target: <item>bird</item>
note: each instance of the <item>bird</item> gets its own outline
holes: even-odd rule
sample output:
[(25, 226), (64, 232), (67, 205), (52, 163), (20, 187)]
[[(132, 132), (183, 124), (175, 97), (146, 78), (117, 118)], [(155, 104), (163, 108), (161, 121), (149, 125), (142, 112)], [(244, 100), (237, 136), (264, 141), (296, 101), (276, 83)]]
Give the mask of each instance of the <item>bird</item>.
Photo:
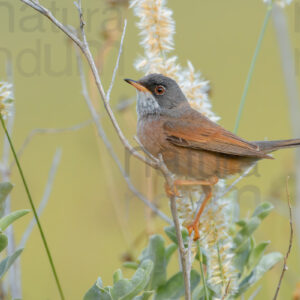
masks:
[(300, 146), (300, 139), (265, 141), (248, 141), (239, 137), (211, 120), (198, 111), (191, 107), (186, 97), (175, 80), (158, 73), (154, 73), (145, 76), (137, 81), (130, 79), (123, 79), (136, 88), (137, 94), (137, 136), (144, 149), (156, 158), (162, 157), (163, 161), (170, 172), (175, 175), (174, 185), (175, 193), (166, 183), (166, 193), (170, 196), (179, 196), (178, 189), (201, 187), (204, 193), (205, 197), (192, 223), (187, 226), (190, 236), (194, 231), (194, 240), (199, 239), (199, 221), (205, 207), (213, 195), (214, 187), (220, 179), (224, 179), (244, 171), (262, 159), (274, 159), (269, 153), (283, 148)]

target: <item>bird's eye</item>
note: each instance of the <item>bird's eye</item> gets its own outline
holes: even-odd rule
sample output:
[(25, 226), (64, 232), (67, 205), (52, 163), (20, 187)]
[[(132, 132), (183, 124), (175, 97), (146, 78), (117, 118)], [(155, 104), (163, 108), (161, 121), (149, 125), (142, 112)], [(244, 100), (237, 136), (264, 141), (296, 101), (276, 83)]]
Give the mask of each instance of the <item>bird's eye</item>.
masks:
[(163, 95), (165, 93), (165, 89), (162, 85), (158, 85), (157, 87), (156, 85), (155, 92), (157, 95)]

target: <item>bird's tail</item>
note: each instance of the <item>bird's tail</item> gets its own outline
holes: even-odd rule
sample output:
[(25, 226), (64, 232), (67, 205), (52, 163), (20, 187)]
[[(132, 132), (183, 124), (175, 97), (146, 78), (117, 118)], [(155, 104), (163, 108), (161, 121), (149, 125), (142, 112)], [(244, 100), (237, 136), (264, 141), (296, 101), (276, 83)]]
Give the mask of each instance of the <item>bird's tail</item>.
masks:
[(300, 139), (292, 139), (288, 140), (284, 140), (266, 141), (258, 141), (252, 142), (255, 144), (259, 146), (260, 150), (266, 153), (269, 153), (275, 151), (279, 149), (291, 147), (296, 147), (300, 146)]

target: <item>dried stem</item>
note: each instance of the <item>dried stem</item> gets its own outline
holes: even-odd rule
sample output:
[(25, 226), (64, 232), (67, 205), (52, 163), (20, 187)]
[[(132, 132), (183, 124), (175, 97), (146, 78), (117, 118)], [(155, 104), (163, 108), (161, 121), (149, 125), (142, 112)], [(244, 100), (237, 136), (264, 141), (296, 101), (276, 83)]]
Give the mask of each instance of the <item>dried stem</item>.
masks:
[[(50, 170), (48, 179), (42, 200), (41, 201), (37, 211), (39, 218), (48, 202), (51, 192), (53, 185), (53, 183), (57, 169), (58, 165), (60, 161), (61, 154), (61, 150), (57, 150), (53, 159), (52, 165)], [(19, 296), (13, 298), (13, 299), (22, 298), (21, 277), (20, 257), (15, 263), (17, 267), (15, 273), (15, 277), (16, 277), (13, 283), (12, 284), (17, 288), (15, 292), (14, 293)], [(33, 229), (36, 224), (35, 218), (33, 218), (29, 224), (22, 237), (21, 241), (17, 247), (15, 248), (18, 249), (24, 248), (27, 241), (31, 234)], [(13, 289), (12, 292), (13, 294)]]
[(178, 218), (176, 202), (176, 199), (173, 195), (171, 198), (170, 196), (170, 202), (171, 210), (175, 227), (176, 231), (176, 234), (178, 242), (178, 246), (180, 257), (181, 262), (185, 288), (185, 300), (191, 300), (190, 278), (190, 276), (188, 270), (188, 264), (189, 266), (187, 259), (184, 246), (182, 237), (181, 230)]
[(107, 137), (100, 120), (97, 112), (94, 107), (87, 88), (83, 66), (80, 54), (76, 47), (77, 60), (80, 77), (81, 81), (82, 89), (82, 93), (89, 109), (96, 127), (98, 135), (102, 140), (109, 153), (117, 165), (129, 188), (132, 192), (135, 195), (146, 205), (157, 215), (162, 219), (169, 224), (172, 224), (172, 221), (152, 203), (137, 190), (132, 183), (129, 176), (126, 172), (122, 165), (109, 140)]
[[(35, 136), (45, 134), (57, 134), (61, 133), (77, 131), (91, 124), (93, 120), (87, 120), (87, 121), (74, 125), (70, 127), (62, 128), (37, 128), (32, 130), (25, 139), (17, 154), (19, 158), (22, 156), (26, 148)], [(9, 167), (9, 170), (11, 170), (15, 163), (15, 161), (12, 161)]]
[[(41, 200), (38, 208), (37, 211), (38, 216), (40, 216), (44, 210), (49, 200), (53, 186), (59, 163), (60, 163), (61, 155), (62, 152), (61, 149), (57, 149), (53, 159), (49, 173), (48, 178), (44, 192), (43, 196)], [(24, 248), (26, 243), (29, 238), (36, 223), (35, 219), (33, 218), (30, 222), (24, 233), (20, 242), (17, 248)]]
[(120, 46), (118, 55), (115, 67), (113, 73), (111, 82), (108, 90), (106, 94), (107, 101), (109, 102), (110, 100), (110, 96), (115, 80), (121, 57), (123, 49), (123, 45), (126, 31), (127, 25), (127, 21), (125, 18), (124, 25), (124, 26), (120, 42)]
[(286, 183), (286, 189), (287, 197), (289, 212), (289, 216), (290, 234), (289, 243), (288, 248), (286, 254), (284, 258), (284, 262), (283, 267), (278, 284), (276, 290), (273, 300), (276, 300), (278, 296), (279, 291), (281, 286), (282, 281), (285, 273), (288, 268), (287, 265), (287, 261), (290, 254), (293, 242), (293, 231), (294, 233), (293, 226), (293, 221), (291, 203), (290, 198), (290, 194), (288, 186), (288, 179), (290, 178), (287, 178)]

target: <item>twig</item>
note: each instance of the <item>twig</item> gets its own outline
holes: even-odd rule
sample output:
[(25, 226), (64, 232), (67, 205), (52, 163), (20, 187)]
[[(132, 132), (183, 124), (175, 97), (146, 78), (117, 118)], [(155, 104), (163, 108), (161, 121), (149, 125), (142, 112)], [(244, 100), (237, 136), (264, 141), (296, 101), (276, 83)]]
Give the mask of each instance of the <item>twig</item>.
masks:
[(287, 265), (287, 261), (290, 254), (293, 242), (293, 221), (291, 204), (290, 199), (290, 194), (288, 186), (288, 179), (290, 178), (287, 178), (286, 183), (286, 189), (288, 204), (289, 212), (289, 216), (290, 234), (289, 243), (288, 248), (286, 254), (284, 258), (284, 262), (283, 267), (278, 284), (276, 290), (273, 300), (276, 300), (278, 296), (279, 291), (281, 286), (282, 281), (285, 273), (288, 268)]
[[(62, 152), (61, 149), (57, 149), (53, 159), (51, 167), (49, 173), (48, 178), (44, 192), (44, 194), (37, 210), (37, 213), (39, 217), (43, 212), (49, 200), (53, 186), (54, 181), (60, 161)], [(20, 248), (24, 248), (27, 241), (30, 236), (33, 229), (36, 224), (36, 222), (34, 218), (33, 218), (26, 229), (19, 244), (17, 248), (20, 249)]]
[[(119, 125), (109, 104), (109, 102), (105, 94), (99, 74), (93, 58), (88, 44), (84, 28), (84, 22), (81, 22), (81, 31), (83, 42), (82, 40), (83, 45), (78, 45), (81, 50), (86, 58), (94, 76), (95, 81), (97, 88), (102, 100), (107, 113), (121, 141), (126, 149), (134, 156), (145, 163), (155, 168), (158, 167), (156, 163), (147, 159), (133, 148), (124, 135)], [(81, 17), (82, 15), (81, 1), (78, 1), (77, 7), (80, 15)], [(123, 46), (121, 42), (120, 48), (121, 50)], [(23, 1), (25, 0), (20, 0)]]
[[(48, 201), (52, 187), (56, 171), (60, 160), (61, 152), (60, 150), (57, 150), (53, 160), (51, 169), (49, 175), (48, 181), (46, 187), (43, 198), (42, 199), (37, 211), (38, 215), (39, 216), (40, 216), (46, 205)], [(16, 278), (14, 279), (13, 286), (16, 288), (11, 289), (17, 297), (14, 296), (14, 299), (22, 299), (21, 276), (20, 258), (18, 258), (14, 265), (16, 265), (15, 276)], [(20, 243), (19, 244), (15, 249), (19, 249), (24, 248), (27, 241), (36, 223), (34, 218), (33, 218), (24, 233)]]
[(228, 295), (229, 289), (231, 282), (230, 280), (229, 280), (226, 286), (224, 294), (222, 297), (222, 300), (225, 300)]
[(190, 277), (188, 273), (188, 262), (187, 262), (185, 250), (182, 237), (180, 225), (178, 219), (177, 209), (176, 202), (176, 198), (173, 196), (170, 197), (170, 202), (171, 210), (175, 227), (176, 231), (177, 241), (178, 239), (178, 245), (181, 262), (184, 281), (185, 291), (185, 300), (191, 300), (190, 281), (189, 279)]
[(106, 94), (107, 101), (109, 102), (110, 100), (110, 96), (114, 83), (116, 77), (117, 71), (118, 70), (123, 47), (122, 46), (124, 42), (125, 35), (127, 26), (127, 21), (125, 18), (123, 32), (121, 37), (119, 53), (118, 52), (118, 57), (116, 63), (113, 73), (112, 79), (108, 90)]
[(267, 12), (265, 16), (260, 34), (258, 40), (252, 60), (250, 66), (246, 81), (244, 88), (243, 94), (241, 99), (237, 117), (234, 130), (234, 133), (237, 133), (239, 126), (247, 95), (254, 69), (261, 46), (262, 42), (267, 26), (269, 19), (270, 18), (273, 4), (272, 3), (267, 7)]
[(187, 257), (187, 268), (188, 282), (190, 282), (191, 273), (192, 267), (192, 249), (194, 234), (194, 232), (192, 232), (192, 233), (188, 238), (188, 247), (186, 255)]
[(82, 89), (82, 93), (91, 114), (97, 130), (99, 137), (101, 138), (109, 153), (117, 165), (129, 188), (133, 193), (157, 215), (170, 225), (174, 223), (163, 213), (152, 203), (137, 190), (132, 183), (129, 176), (124, 169), (108, 138), (107, 137), (100, 120), (96, 110), (95, 109), (90, 98), (86, 83), (86, 81), (83, 66), (79, 51), (75, 47), (76, 53), (77, 61), (80, 77)]
[[(177, 211), (176, 198), (175, 196), (169, 196), (171, 209), (173, 220), (175, 227), (178, 244), (178, 246), (183, 274), (185, 290), (185, 300), (190, 300), (191, 298), (190, 280), (190, 276), (188, 273), (188, 262), (184, 245), (181, 232), (181, 228), (179, 222), (178, 215)], [(161, 154), (159, 154), (159, 165), (158, 165), (160, 170), (164, 176), (167, 184), (170, 188), (170, 189), (175, 195), (174, 184), (173, 176), (170, 172), (166, 166), (163, 160), (163, 158)]]
[(249, 300), (254, 300), (255, 298), (258, 294), (262, 288), (262, 286), (259, 286), (250, 296), (248, 299)]
[(239, 177), (228, 187), (218, 195), (217, 194), (216, 199), (213, 200), (215, 201), (222, 198), (229, 192), (244, 178), (248, 175), (255, 166), (257, 164), (254, 164), (251, 166)]
[[(18, 157), (22, 156), (23, 152), (34, 137), (40, 134), (57, 134), (67, 132), (77, 131), (91, 124), (93, 120), (87, 120), (87, 121), (74, 125), (70, 127), (62, 128), (41, 128), (33, 129), (28, 135), (24, 141), (23, 144), (17, 153)], [(15, 162), (16, 161), (12, 161), (10, 165), (9, 170), (14, 166)]]

